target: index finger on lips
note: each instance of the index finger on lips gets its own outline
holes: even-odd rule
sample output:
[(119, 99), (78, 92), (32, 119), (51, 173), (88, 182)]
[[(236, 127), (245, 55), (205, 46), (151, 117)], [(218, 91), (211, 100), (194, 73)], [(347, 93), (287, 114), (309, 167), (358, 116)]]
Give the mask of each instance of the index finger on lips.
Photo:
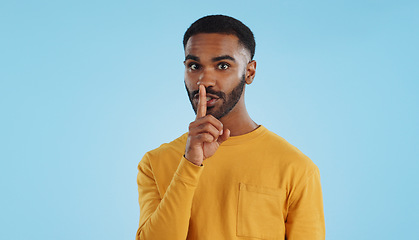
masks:
[(198, 119), (204, 117), (206, 114), (207, 106), (206, 95), (206, 91), (204, 85), (199, 85), (199, 97), (198, 101), (197, 112), (196, 119)]

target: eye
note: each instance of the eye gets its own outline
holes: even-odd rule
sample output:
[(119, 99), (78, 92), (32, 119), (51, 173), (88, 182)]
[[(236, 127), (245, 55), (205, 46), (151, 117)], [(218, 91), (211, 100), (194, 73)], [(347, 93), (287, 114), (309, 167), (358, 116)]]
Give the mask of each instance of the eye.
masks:
[(194, 70), (198, 70), (199, 69), (199, 65), (195, 63), (191, 63), (188, 65), (189, 69)]
[(217, 66), (219, 70), (226, 70), (231, 66), (227, 63), (219, 63), (221, 64), (217, 64), (219, 65)]

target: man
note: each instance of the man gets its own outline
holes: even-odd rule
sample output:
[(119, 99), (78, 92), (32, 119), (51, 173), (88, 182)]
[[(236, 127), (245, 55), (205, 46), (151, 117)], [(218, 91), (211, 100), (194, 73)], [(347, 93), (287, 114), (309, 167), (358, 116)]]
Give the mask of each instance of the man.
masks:
[(196, 116), (195, 120), (189, 124), (189, 131), (177, 139), (145, 154), (138, 167), (139, 171), (137, 181), (138, 185), (140, 209), (140, 221), (136, 239), (169, 239), (173, 240), (188, 239), (285, 239), (292, 240), (325, 239), (325, 233), (322, 198), (319, 171), (310, 159), (283, 139), (252, 120), (246, 110), (244, 98), (245, 85), (251, 84), (255, 76), (256, 63), (253, 59), (255, 48), (255, 43), (252, 31), (237, 19), (221, 15), (214, 15), (201, 18), (191, 25), (184, 35), (185, 65), (185, 85)]

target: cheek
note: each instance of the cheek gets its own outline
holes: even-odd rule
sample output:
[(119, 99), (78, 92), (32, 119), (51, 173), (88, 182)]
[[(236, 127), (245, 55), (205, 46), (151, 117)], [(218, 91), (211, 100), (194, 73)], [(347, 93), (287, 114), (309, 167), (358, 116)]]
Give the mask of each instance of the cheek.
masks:
[(184, 80), (185, 84), (189, 90), (190, 89), (193, 87), (194, 83), (194, 81), (192, 81), (192, 79), (186, 75), (185, 74)]
[(238, 75), (237, 76), (240, 80), (241, 81), (244, 75), (245, 77), (247, 73), (247, 68), (245, 67), (240, 71), (238, 71)]
[(186, 74), (185, 74), (184, 78), (184, 82), (186, 87), (189, 92), (191, 92), (198, 89), (196, 82), (196, 81), (192, 80), (194, 79), (192, 78)]

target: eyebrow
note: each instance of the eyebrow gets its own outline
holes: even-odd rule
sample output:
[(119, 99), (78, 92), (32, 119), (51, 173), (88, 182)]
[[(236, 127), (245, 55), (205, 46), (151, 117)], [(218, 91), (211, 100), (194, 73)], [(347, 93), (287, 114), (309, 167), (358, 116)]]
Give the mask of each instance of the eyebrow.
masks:
[(199, 57), (192, 55), (188, 54), (190, 55), (188, 55), (185, 57), (185, 61), (189, 59), (199, 62), (200, 58), (199, 60)]
[[(221, 56), (212, 58), (212, 61), (215, 62), (222, 60), (230, 60), (234, 62), (235, 62), (235, 59), (229, 55), (223, 55)], [(190, 54), (185, 57), (185, 61), (189, 59), (199, 62), (200, 60), (200, 58), (196, 56), (192, 55), (191, 56)]]
[(235, 62), (235, 59), (232, 57), (228, 55), (225, 55), (221, 56), (212, 58), (213, 63), (214, 62), (222, 60), (230, 60), (234, 62)]

